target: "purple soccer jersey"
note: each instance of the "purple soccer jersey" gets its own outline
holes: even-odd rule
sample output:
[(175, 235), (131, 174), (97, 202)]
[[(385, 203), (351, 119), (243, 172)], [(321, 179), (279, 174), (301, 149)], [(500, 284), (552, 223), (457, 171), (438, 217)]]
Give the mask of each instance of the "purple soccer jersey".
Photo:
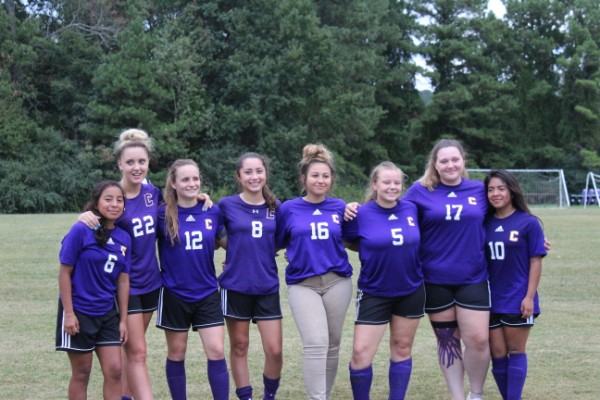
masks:
[(275, 245), (275, 234), (278, 211), (270, 210), (266, 204), (257, 206), (251, 205), (243, 201), (238, 194), (221, 199), (219, 204), (227, 234), (226, 266), (223, 272), (219, 277), (219, 284), (223, 288), (251, 295), (259, 295), (277, 293), (279, 289), (279, 280), (277, 266), (275, 259), (276, 250)]
[(333, 272), (344, 277), (352, 276), (352, 268), (349, 262), (342, 240), (342, 224), (345, 204), (341, 199), (327, 198), (321, 203), (310, 203), (301, 198), (297, 198), (283, 203), (280, 209), (280, 217), (277, 222), (276, 239), (277, 248), (286, 248), (287, 256), (289, 263), (286, 269), (286, 281), (287, 285), (298, 283), (307, 278)]
[(136, 295), (145, 294), (157, 289), (161, 286), (160, 271), (156, 254), (156, 229), (158, 206), (162, 200), (161, 190), (150, 184), (143, 184), (139, 195), (134, 198), (125, 199), (125, 212), (117, 221), (117, 225), (131, 236), (132, 241), (130, 287), (130, 295)]
[[(530, 257), (545, 256), (547, 253), (544, 247), (544, 236), (543, 229), (538, 219), (527, 213), (517, 210), (511, 215), (502, 219), (491, 216), (486, 220), (486, 252), (488, 263), (490, 286), (492, 305), (491, 311), (495, 313), (521, 314), (521, 303), (527, 293), (530, 269)], [(534, 299), (534, 314), (540, 313), (538, 296), (536, 292)]]
[(179, 235), (179, 240), (172, 246), (170, 237), (165, 229), (165, 206), (160, 206), (158, 212), (158, 246), (163, 286), (167, 288), (175, 295), (187, 302), (198, 302), (218, 289), (214, 261), (215, 242), (217, 237), (223, 229), (223, 224), (220, 210), (217, 205), (206, 211), (202, 210), (203, 202), (199, 202), (196, 206), (189, 208), (178, 207)]
[(359, 241), (359, 256), (361, 263), (360, 275), (358, 279), (358, 288), (371, 295), (385, 297), (396, 297), (403, 296), (413, 293), (423, 282), (423, 274), (418, 256), (420, 237), (417, 209), (413, 203), (406, 201), (400, 201), (393, 208), (387, 209), (380, 206), (374, 201), (370, 201), (359, 208), (357, 217), (343, 226), (343, 237), (345, 241), (352, 242)]
[(73, 272), (71, 276), (72, 296), (73, 307), (77, 311), (90, 316), (102, 316), (116, 307), (117, 281), (120, 273), (129, 273), (130, 267), (130, 261), (131, 239), (127, 233), (116, 226), (110, 233), (110, 237), (107, 243), (103, 246), (99, 244), (94, 236), (94, 232), (81, 222), (76, 222), (62, 241), (59, 257), (60, 264), (73, 266)]
[(488, 278), (484, 247), (485, 235), (483, 225), (488, 205), (484, 186), (482, 182), (463, 179), (459, 185), (451, 186), (440, 184), (431, 192), (419, 182), (412, 185), (403, 198), (416, 204), (419, 212), (419, 222), (421, 234), (420, 255), (425, 282), (435, 284), (463, 285), (483, 282)]

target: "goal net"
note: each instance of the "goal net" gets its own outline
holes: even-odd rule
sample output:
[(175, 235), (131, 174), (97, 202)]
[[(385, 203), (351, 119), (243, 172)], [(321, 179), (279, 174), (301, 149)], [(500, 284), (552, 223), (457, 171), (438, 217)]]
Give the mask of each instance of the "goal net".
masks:
[(586, 178), (586, 186), (582, 194), (582, 203), (585, 208), (588, 204), (592, 205), (596, 204), (596, 205), (600, 206), (600, 192), (598, 188), (598, 184), (600, 180), (600, 175), (589, 172)]
[[(513, 174), (514, 174), (525, 196), (528, 205), (533, 206), (560, 207), (570, 207), (570, 202), (563, 171), (562, 169), (506, 169)], [(468, 169), (470, 179), (483, 181), (490, 169)]]

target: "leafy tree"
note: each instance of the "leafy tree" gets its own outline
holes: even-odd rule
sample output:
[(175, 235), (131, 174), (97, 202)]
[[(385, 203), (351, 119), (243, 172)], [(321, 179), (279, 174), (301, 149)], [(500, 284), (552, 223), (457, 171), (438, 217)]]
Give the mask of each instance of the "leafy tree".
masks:
[(417, 136), (413, 142), (415, 151), (422, 156), (419, 161), (424, 165), (424, 158), (434, 142), (441, 137), (451, 137), (461, 140), (470, 152), (471, 167), (481, 166), (510, 166), (510, 160), (506, 155), (510, 116), (518, 106), (512, 99), (514, 87), (505, 75), (504, 55), (512, 49), (507, 48), (507, 37), (509, 32), (504, 23), (486, 11), (487, 1), (456, 0), (452, 1), (433, 0), (418, 2), (415, 8), (420, 18), (428, 22), (422, 27), (420, 51), (431, 70), (429, 75), (435, 90), (431, 102), (417, 119), (414, 128)]

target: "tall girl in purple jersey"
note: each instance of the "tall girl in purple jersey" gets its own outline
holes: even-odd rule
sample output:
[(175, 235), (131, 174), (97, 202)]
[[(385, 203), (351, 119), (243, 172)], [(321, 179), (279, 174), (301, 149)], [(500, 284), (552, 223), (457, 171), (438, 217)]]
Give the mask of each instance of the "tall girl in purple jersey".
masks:
[(207, 359), (207, 375), (214, 400), (229, 400), (229, 378), (224, 352), (224, 324), (214, 262), (214, 253), (217, 242), (223, 235), (223, 220), (218, 206), (205, 211), (197, 196), (201, 185), (200, 173), (197, 164), (191, 160), (177, 160), (170, 166), (167, 176), (164, 194), (165, 205), (159, 208), (157, 236), (163, 286), (160, 292), (156, 326), (164, 330), (168, 348), (166, 364), (166, 376), (172, 399), (182, 400), (187, 398), (185, 360), (189, 328), (198, 331)]
[[(442, 139), (432, 149), (424, 175), (408, 189), (404, 199), (412, 202), (418, 207), (421, 236), (420, 254), (426, 287), (426, 310), (437, 338), (438, 360), (453, 400), (464, 400), (464, 371), (467, 375), (471, 389), (466, 399), (480, 399), (483, 395), (483, 388), (490, 360), (488, 340), (489, 334), (488, 328), (490, 301), (488, 278), (484, 247), (485, 235), (483, 224), (488, 205), (483, 183), (468, 180), (465, 165), (465, 152), (459, 141)], [(460, 339), (464, 342), (464, 358)]]
[(404, 175), (396, 165), (388, 161), (380, 164), (373, 169), (365, 202), (355, 218), (343, 226), (344, 240), (350, 243), (357, 243), (361, 265), (356, 303), (356, 310), (353, 351), (349, 369), (354, 399), (368, 400), (373, 376), (372, 362), (389, 323), (390, 331), (389, 399), (399, 400), (405, 398), (412, 369), (412, 347), (420, 318), (424, 316), (425, 294), (423, 276), (418, 255), (420, 238), (417, 208), (413, 203), (399, 199), (402, 193)]
[[(114, 151), (119, 169), (122, 175), (120, 183), (125, 193), (125, 213), (116, 221), (116, 225), (128, 232), (132, 240), (131, 268), (130, 281), (131, 287), (128, 308), (128, 324), (129, 340), (123, 348), (123, 399), (129, 399), (133, 396), (137, 400), (153, 400), (152, 389), (146, 363), (147, 347), (145, 335), (153, 313), (157, 308), (159, 289), (161, 285), (160, 273), (156, 256), (156, 227), (158, 206), (162, 200), (161, 190), (146, 181), (153, 144), (147, 133), (138, 129), (130, 129), (122, 132), (114, 146)], [(97, 217), (90, 212), (80, 215), (80, 220), (91, 226), (98, 225)]]
[(236, 178), (242, 190), (240, 194), (229, 196), (220, 200), (219, 207), (222, 213), (227, 234), (226, 243), (226, 258), (224, 271), (219, 277), (223, 314), (226, 320), (230, 341), (230, 363), (238, 399), (252, 399), (248, 361), (249, 333), (250, 321), (256, 322), (261, 336), (265, 358), (263, 373), (264, 392), (263, 399), (274, 399), (279, 385), (282, 367), (282, 317), (279, 294), (279, 279), (276, 261), (275, 234), (279, 203), (267, 185), (268, 170), (265, 158), (257, 153), (246, 153), (239, 158), (236, 167)]
[[(99, 215), (100, 227), (94, 232), (80, 222), (75, 223), (63, 240), (59, 256), (60, 262), (59, 282), (60, 296), (57, 320), (56, 349), (68, 352), (72, 373), (68, 390), (68, 399), (87, 398), (87, 389), (93, 362), (93, 351), (98, 355), (104, 379), (102, 396), (106, 399), (119, 399), (121, 395), (121, 377), (122, 367), (120, 346), (128, 341), (127, 322), (127, 305), (129, 289), (129, 275), (131, 240), (128, 234), (115, 225), (115, 221), (122, 215), (124, 208), (124, 193), (118, 183), (108, 181), (96, 185), (92, 193), (92, 199), (85, 209)], [(118, 311), (115, 306), (115, 297), (118, 303)]]
[(286, 282), (288, 286), (288, 301), (303, 344), (302, 368), (305, 388), (309, 399), (325, 399), (330, 398), (338, 367), (340, 345), (344, 321), (352, 294), (351, 269), (343, 244), (341, 226), (345, 205), (343, 200), (326, 197), (332, 186), (335, 170), (330, 152), (322, 145), (309, 144), (304, 147), (302, 160), (300, 164), (300, 179), (305, 192), (305, 196), (284, 202), (280, 209), (280, 217), (277, 222), (276, 241), (278, 248), (286, 248), (289, 263), (286, 269)]
[(527, 363), (526, 345), (530, 330), (540, 312), (537, 290), (541, 275), (542, 265), (542, 258), (546, 253), (543, 229), (540, 222), (529, 210), (518, 182), (512, 174), (504, 170), (493, 170), (486, 176), (484, 183), (491, 208), (485, 225), (486, 237), (486, 252), (490, 277), (490, 287), (492, 298), (492, 304), (490, 320), (490, 344), (492, 359), (492, 372), (503, 399), (507, 400), (520, 400), (527, 375)]

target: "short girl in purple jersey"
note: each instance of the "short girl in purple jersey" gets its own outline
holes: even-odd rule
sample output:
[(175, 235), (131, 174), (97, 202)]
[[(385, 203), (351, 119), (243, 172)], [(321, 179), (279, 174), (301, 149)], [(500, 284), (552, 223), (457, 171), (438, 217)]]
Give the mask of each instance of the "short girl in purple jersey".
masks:
[(337, 372), (339, 360), (339, 351), (344, 321), (352, 294), (351, 269), (342, 240), (342, 221), (345, 205), (342, 200), (326, 197), (332, 185), (335, 170), (330, 152), (322, 145), (309, 144), (304, 147), (302, 160), (300, 164), (300, 180), (307, 195), (283, 203), (280, 209), (280, 218), (277, 222), (276, 244), (278, 248), (286, 248), (289, 263), (286, 269), (286, 281), (288, 285), (288, 301), (303, 343), (303, 358), (302, 363), (305, 388), (309, 399), (325, 399), (330, 397)]
[(229, 196), (220, 200), (219, 205), (227, 232), (225, 268), (219, 277), (223, 314), (226, 320), (230, 341), (230, 362), (238, 399), (252, 399), (252, 389), (248, 364), (249, 331), (251, 319), (257, 324), (261, 336), (265, 357), (263, 376), (265, 399), (274, 399), (279, 385), (282, 367), (282, 318), (279, 294), (279, 279), (276, 261), (275, 233), (279, 204), (267, 185), (268, 172), (265, 158), (257, 153), (246, 153), (240, 157), (236, 165), (236, 178), (242, 190), (240, 194)]
[[(102, 182), (93, 189), (91, 202), (85, 208), (99, 216), (100, 225), (96, 231), (92, 231), (81, 222), (77, 222), (63, 239), (59, 256), (60, 262), (59, 282), (60, 296), (57, 323), (56, 349), (68, 352), (72, 370), (68, 393), (68, 398), (86, 398), (94, 351), (98, 356), (104, 377), (103, 392), (104, 398), (119, 398), (121, 394), (121, 355), (120, 346), (128, 341), (127, 326), (127, 304), (128, 298), (131, 239), (127, 233), (115, 226), (115, 221), (122, 215), (124, 207), (124, 193), (117, 182)], [(115, 302), (115, 297), (118, 303), (118, 311)]]
[[(489, 363), (488, 328), (490, 300), (484, 246), (485, 237), (483, 224), (487, 209), (485, 190), (482, 183), (468, 180), (465, 165), (465, 152), (459, 141), (442, 139), (435, 145), (430, 155), (425, 173), (419, 180), (408, 189), (404, 199), (413, 202), (418, 208), (421, 237), (420, 256), (427, 290), (426, 309), (438, 341), (438, 360), (453, 400), (464, 399), (464, 371), (468, 376), (470, 387), (469, 399), (481, 399)], [(461, 338), (465, 346), (463, 359)]]
[(202, 210), (203, 205), (197, 198), (201, 183), (199, 168), (193, 160), (176, 160), (169, 168), (165, 188), (165, 205), (159, 208), (157, 234), (163, 287), (160, 294), (156, 325), (165, 331), (168, 348), (166, 364), (166, 376), (172, 399), (179, 400), (187, 398), (185, 363), (188, 334), (190, 326), (199, 333), (208, 362), (208, 379), (214, 399), (224, 400), (229, 398), (229, 377), (224, 356), (224, 335), (223, 320), (214, 263), (214, 253), (217, 240), (222, 236), (223, 226), (221, 214), (217, 206), (207, 211)]
[(531, 214), (517, 180), (512, 174), (504, 170), (492, 170), (485, 178), (484, 182), (491, 207), (485, 226), (486, 234), (486, 251), (490, 276), (490, 287), (492, 298), (492, 304), (490, 320), (490, 345), (492, 357), (492, 372), (503, 399), (520, 400), (526, 378), (528, 364), (526, 350), (526, 345), (530, 329), (540, 311), (537, 290), (541, 275), (542, 265), (542, 258), (546, 253), (543, 229), (539, 220)]
[(412, 346), (420, 318), (424, 315), (425, 295), (422, 270), (418, 256), (420, 237), (417, 209), (413, 203), (399, 199), (402, 193), (404, 175), (396, 165), (388, 161), (380, 164), (373, 169), (365, 202), (354, 219), (344, 225), (344, 241), (351, 243), (357, 243), (361, 265), (358, 287), (353, 351), (349, 369), (354, 399), (368, 399), (373, 376), (372, 363), (381, 340), (389, 322), (391, 355), (389, 369), (390, 399), (405, 399), (412, 368)]

